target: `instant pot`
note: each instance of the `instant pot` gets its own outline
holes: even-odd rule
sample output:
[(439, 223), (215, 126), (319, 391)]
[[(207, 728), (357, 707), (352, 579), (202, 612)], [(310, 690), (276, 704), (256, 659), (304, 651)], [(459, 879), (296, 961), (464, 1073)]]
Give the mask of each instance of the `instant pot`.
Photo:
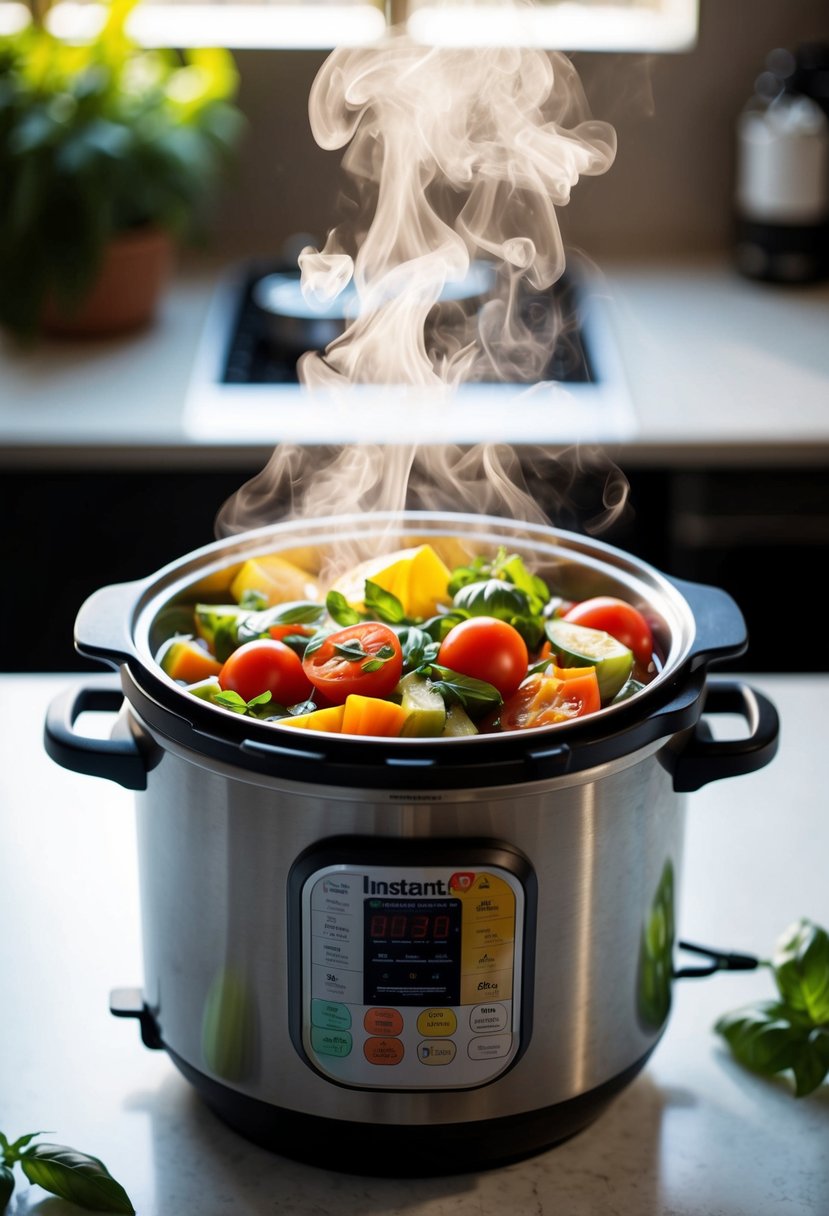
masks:
[[(63, 767), (112, 780), (135, 791), (144, 967), (142, 987), (113, 992), (112, 1012), (138, 1018), (146, 1045), (163, 1049), (224, 1121), (257, 1143), (317, 1165), (367, 1174), (429, 1175), (492, 1167), (547, 1148), (587, 1126), (645, 1065), (670, 1017), (686, 795), (709, 782), (761, 769), (777, 749), (778, 720), (774, 705), (742, 681), (709, 675), (709, 668), (744, 652), (745, 623), (733, 599), (718, 588), (680, 582), (612, 546), (555, 528), (475, 515), (407, 511), (287, 522), (212, 543), (138, 582), (105, 587), (86, 600), (75, 623), (78, 652), (117, 669), (118, 677), (88, 677), (50, 705), (45, 748)], [(229, 712), (184, 692), (154, 661), (160, 642), (179, 628), (195, 600), (227, 601), (229, 584), (245, 559), (276, 551), (305, 564), (343, 549), (364, 556), (424, 542), (466, 553), (516, 552), (565, 599), (618, 594), (648, 616), (661, 667), (642, 692), (599, 713), (548, 727), (449, 739), (357, 738), (295, 731)], [(111, 737), (91, 740), (74, 729), (81, 710), (118, 711)], [(716, 739), (706, 719), (735, 713), (746, 725), (742, 738)]]

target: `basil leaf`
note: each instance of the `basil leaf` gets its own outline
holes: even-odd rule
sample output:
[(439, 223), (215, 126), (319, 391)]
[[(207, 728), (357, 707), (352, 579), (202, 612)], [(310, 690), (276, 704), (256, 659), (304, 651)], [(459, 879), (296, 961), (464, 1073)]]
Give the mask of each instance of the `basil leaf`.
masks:
[(366, 659), (368, 660), (361, 664), (361, 671), (369, 673), (379, 670), (392, 658), (396, 655), (393, 648), (387, 644), (380, 647), (374, 656)]
[(89, 1210), (132, 1214), (135, 1210), (124, 1188), (113, 1178), (100, 1160), (61, 1145), (42, 1143), (29, 1148), (21, 1157), (21, 1166), (28, 1180), (54, 1194)]
[(247, 708), (247, 702), (236, 692), (232, 690), (223, 690), (213, 696), (214, 703), (243, 714)]
[(325, 608), (321, 604), (305, 601), (296, 601), (275, 606), (264, 611), (251, 613), (240, 620), (237, 627), (237, 641), (241, 643), (267, 635), (271, 625), (315, 624), (324, 616)]
[(420, 627), (434, 640), (440, 643), (455, 625), (468, 618), (466, 613), (459, 611), (443, 613), (424, 621)]
[(399, 628), (395, 631), (400, 642), (403, 656), (403, 667), (404, 673), (413, 670), (425, 662), (432, 662), (436, 659), (440, 646), (440, 642), (435, 640), (423, 629), (416, 626), (407, 626)]
[(799, 1046), (793, 1066), (797, 1097), (806, 1096), (818, 1088), (829, 1073), (829, 1031), (820, 1027), (812, 1028), (806, 1042)]
[(349, 639), (348, 641), (340, 643), (334, 643), (333, 648), (336, 653), (346, 660), (353, 662), (358, 662), (370, 657), (357, 639)]
[(5, 1212), (13, 1192), (15, 1183), (13, 1172), (7, 1165), (0, 1164), (0, 1213)]
[(453, 606), (469, 616), (484, 615), (505, 619), (530, 615), (528, 598), (523, 592), (505, 580), (493, 578), (487, 580), (468, 584), (460, 589), (453, 598)]
[(0, 1132), (0, 1147), (3, 1151), (3, 1157), (5, 1165), (10, 1165), (19, 1159), (22, 1151), (32, 1140), (41, 1135), (46, 1134), (42, 1131), (36, 1131), (36, 1132), (25, 1134), (10, 1144), (4, 1133)]
[(721, 1017), (715, 1024), (715, 1030), (725, 1038), (736, 1058), (750, 1070), (768, 1076), (793, 1067), (801, 1044), (808, 1035), (802, 1027), (794, 1027), (786, 1015), (785, 1005), (770, 1001), (734, 1011)]
[(341, 592), (330, 590), (326, 598), (326, 609), (330, 617), (338, 624), (342, 626), (348, 626), (359, 623), (362, 619), (361, 615), (351, 606)]
[(502, 704), (502, 697), (496, 688), (490, 684), (461, 674), (436, 664), (428, 664), (418, 669), (418, 673), (430, 679), (434, 688), (448, 704), (456, 703), (462, 706), (473, 720), (481, 717)]
[(247, 701), (247, 707), (248, 709), (268, 703), (272, 700), (272, 694), (270, 690), (268, 690)]
[(406, 622), (406, 615), (401, 601), (391, 593), (372, 581), (367, 579), (365, 583), (365, 605), (368, 615), (388, 624), (400, 624)]
[(540, 613), (550, 598), (550, 592), (546, 583), (538, 576), (532, 573), (526, 566), (521, 557), (516, 554), (511, 554), (502, 562), (498, 564), (498, 571), (500, 575), (510, 581), (526, 595), (533, 613)]
[(772, 965), (778, 989), (783, 999), (792, 1009), (806, 1014), (814, 1024), (829, 1023), (829, 934), (822, 928), (805, 919), (800, 919), (781, 935), (772, 958)]
[(244, 591), (239, 601), (239, 606), (252, 612), (258, 612), (268, 606), (268, 597), (260, 591), (250, 588)]

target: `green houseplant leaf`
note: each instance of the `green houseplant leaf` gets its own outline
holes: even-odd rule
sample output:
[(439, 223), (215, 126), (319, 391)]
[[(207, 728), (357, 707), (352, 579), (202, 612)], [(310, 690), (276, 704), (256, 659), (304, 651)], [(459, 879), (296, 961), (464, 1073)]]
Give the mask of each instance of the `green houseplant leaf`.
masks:
[(244, 123), (234, 101), (239, 82), (233, 57), (223, 48), (179, 52), (141, 49), (128, 37), (125, 23), (137, 0), (110, 0), (105, 25), (90, 43), (65, 44), (36, 23), (13, 35), (0, 36), (0, 323), (21, 338), (37, 333), (44, 302), (48, 297), (68, 311), (76, 306), (93, 282), (111, 239), (134, 230), (164, 230), (178, 240), (196, 240), (204, 236), (209, 206), (229, 166)]

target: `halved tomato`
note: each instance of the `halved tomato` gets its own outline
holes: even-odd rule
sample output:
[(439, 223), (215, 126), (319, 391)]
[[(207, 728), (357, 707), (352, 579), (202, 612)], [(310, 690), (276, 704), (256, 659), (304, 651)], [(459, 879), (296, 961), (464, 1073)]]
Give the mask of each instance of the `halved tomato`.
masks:
[(397, 635), (387, 626), (379, 622), (362, 622), (345, 628), (329, 635), (317, 646), (310, 645), (301, 664), (308, 679), (323, 697), (327, 705), (343, 705), (349, 695), (354, 694), (370, 697), (387, 697), (394, 689), (402, 676), (403, 659), (401, 646)]

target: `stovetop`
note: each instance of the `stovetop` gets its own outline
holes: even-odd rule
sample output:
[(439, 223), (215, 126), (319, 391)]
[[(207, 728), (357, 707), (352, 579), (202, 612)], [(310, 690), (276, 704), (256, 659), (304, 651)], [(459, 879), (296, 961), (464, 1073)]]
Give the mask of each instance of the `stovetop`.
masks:
[(235, 266), (221, 279), (213, 298), (194, 364), (185, 411), (185, 425), (192, 438), (228, 444), (273, 443), (473, 443), (491, 441), (521, 444), (606, 443), (630, 437), (635, 428), (635, 418), (607, 314), (605, 288), (575, 267), (546, 293), (534, 294), (524, 313), (556, 307), (564, 321), (558, 329), (566, 336), (555, 342), (536, 383), (511, 383), (485, 378), (450, 389), (432, 389), (409, 385), (354, 385), (337, 393), (300, 386), (297, 375), (297, 351), (274, 337), (253, 297), (253, 288), (266, 274), (292, 272), (277, 259), (254, 259)]

